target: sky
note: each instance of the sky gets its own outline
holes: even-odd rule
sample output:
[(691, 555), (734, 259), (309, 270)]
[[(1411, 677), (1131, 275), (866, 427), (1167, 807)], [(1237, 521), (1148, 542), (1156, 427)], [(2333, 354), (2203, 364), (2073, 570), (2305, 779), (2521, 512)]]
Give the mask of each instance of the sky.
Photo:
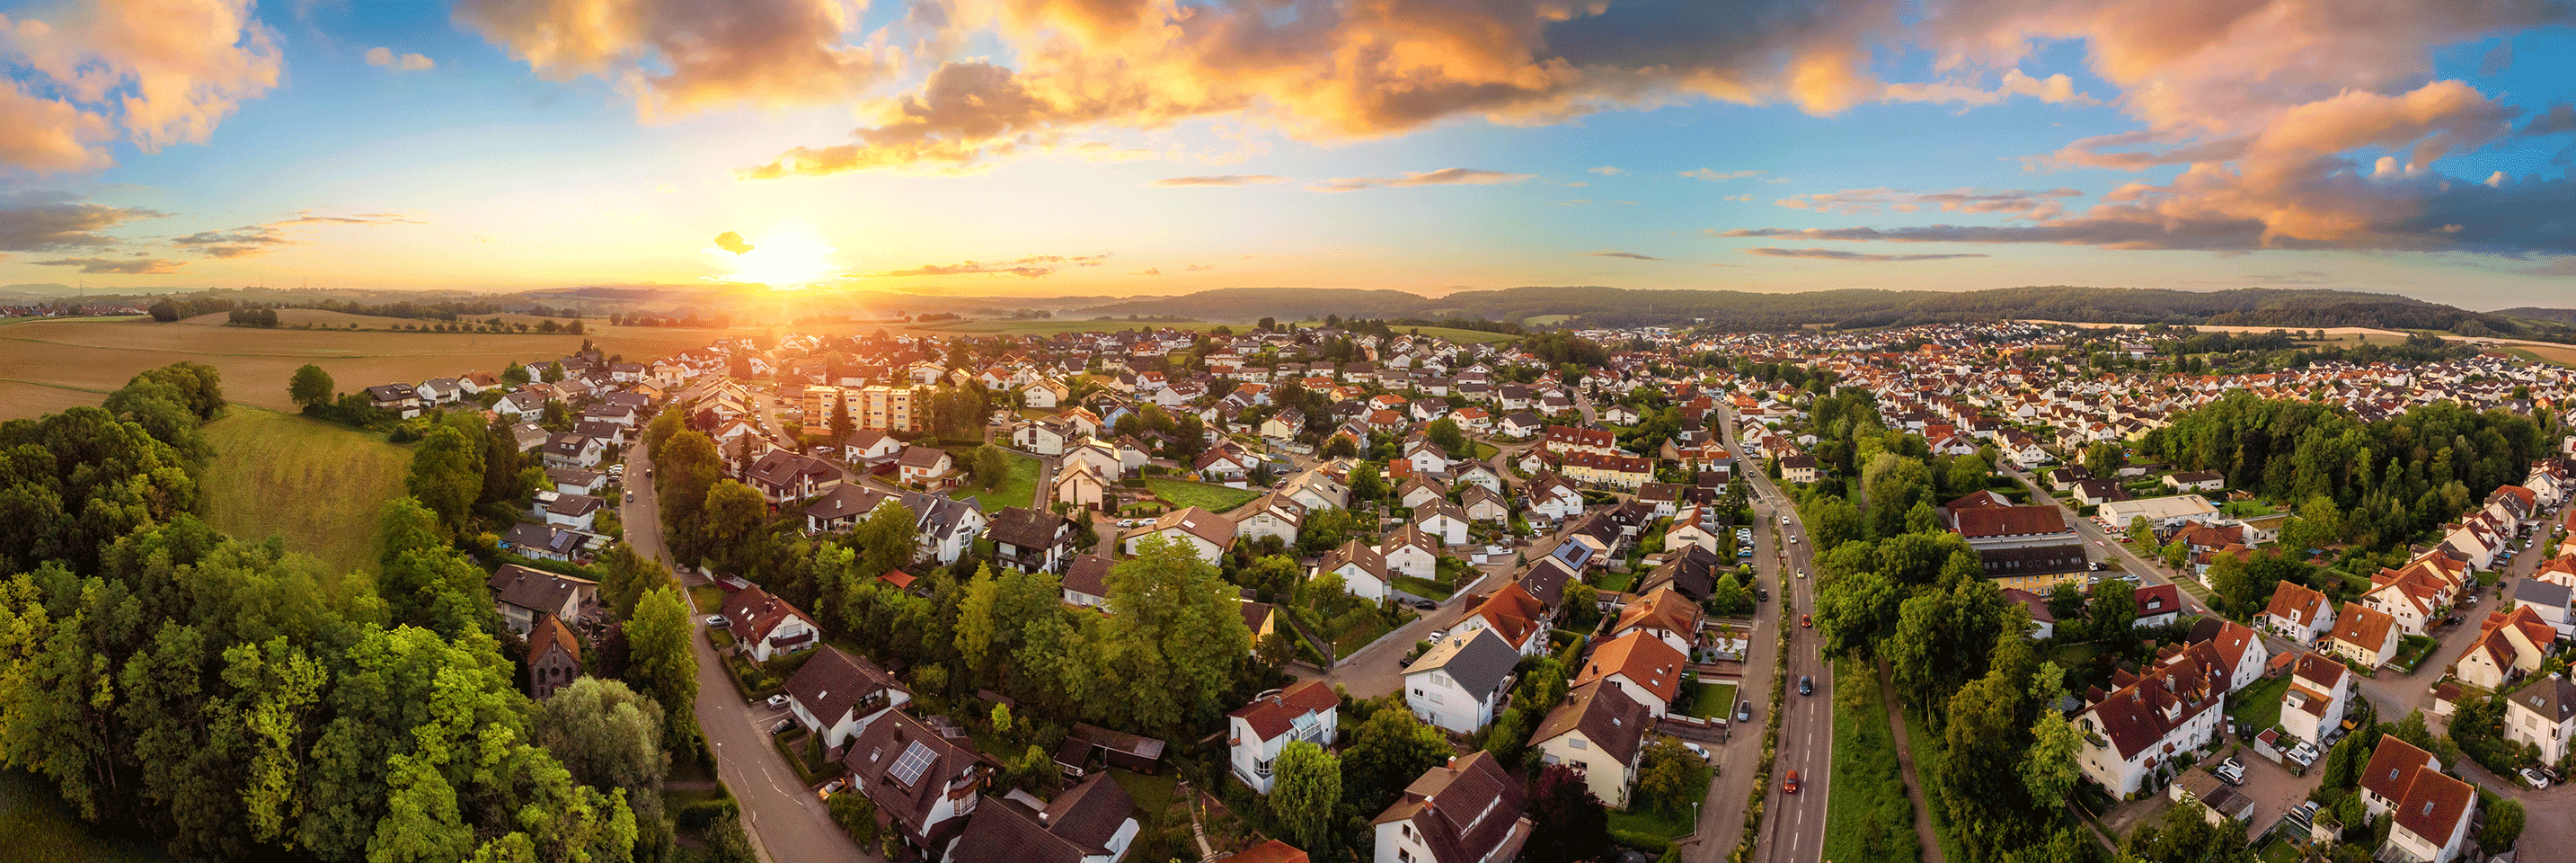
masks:
[(1956, 290), (2051, 284), (2169, 288), (2324, 287), (2390, 292), (2475, 309), (2576, 305), (2576, 3), (2358, 0), (1725, 0), (909, 0), (459, 0), (35, 0), (0, 7), (0, 284), (59, 283), (112, 292), (244, 285), (511, 290), (605, 284), (742, 283), (980, 296), (1144, 295), (1256, 286), (1392, 288), (1427, 294), (1534, 284), (1790, 291), (1857, 287)]

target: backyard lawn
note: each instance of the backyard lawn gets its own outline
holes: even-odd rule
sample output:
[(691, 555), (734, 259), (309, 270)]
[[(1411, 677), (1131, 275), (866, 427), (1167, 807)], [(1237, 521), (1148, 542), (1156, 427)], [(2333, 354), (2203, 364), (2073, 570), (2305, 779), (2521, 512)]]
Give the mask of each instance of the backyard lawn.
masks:
[(1370, 644), (1389, 633), (1393, 628), (1377, 613), (1369, 613), (1353, 626), (1333, 636), (1333, 645), (1337, 659), (1347, 658), (1350, 654)]
[(1148, 479), (1144, 482), (1150, 491), (1176, 507), (1200, 507), (1215, 513), (1224, 513), (1260, 497), (1261, 492), (1205, 483), (1168, 479)]
[(1636, 576), (1634, 570), (1627, 572), (1608, 572), (1601, 575), (1594, 585), (1597, 590), (1605, 592), (1626, 592), (1634, 583)]
[(1455, 589), (1440, 583), (1412, 576), (1397, 576), (1396, 587), (1408, 593), (1437, 601), (1447, 601), (1453, 594)]
[(1029, 507), (1034, 501), (1036, 479), (1041, 464), (1036, 457), (1006, 451), (1005, 455), (1010, 461), (1010, 468), (1006, 479), (994, 489), (969, 493), (987, 513), (995, 513), (1007, 506)]
[(1704, 799), (1715, 772), (1710, 767), (1701, 766), (1694, 769), (1694, 775), (1683, 787), (1692, 790), (1688, 799), (1673, 802), (1671, 814), (1661, 812), (1641, 794), (1632, 795), (1632, 805), (1629, 810), (1609, 812), (1608, 826), (1615, 841), (1625, 833), (1669, 840), (1691, 834), (1697, 828), (1694, 822), (1695, 808), (1691, 805)]
[(2276, 727), (2283, 704), (2282, 699), (2290, 683), (2289, 675), (2285, 674), (2276, 678), (2261, 679), (2249, 686), (2240, 694), (2228, 697), (2228, 703), (2236, 708), (2230, 713), (2255, 733)]
[(1823, 857), (1830, 860), (1918, 860), (1921, 850), (1913, 826), (1913, 812), (1893, 750), (1892, 734), (1872, 666), (1845, 661), (1835, 663), (1835, 694), (1833, 759)]
[(1733, 706), (1737, 699), (1738, 683), (1702, 680), (1696, 684), (1694, 696), (1685, 711), (1686, 715), (1701, 718), (1730, 719)]
[(386, 503), (403, 494), (410, 461), (410, 448), (388, 443), (380, 436), (300, 416), (236, 405), (203, 429), (216, 454), (203, 476), (208, 523), (236, 537), (255, 542), (274, 535), (284, 538), (287, 549), (312, 555), (336, 572), (377, 571), (381, 554), (380, 516)]

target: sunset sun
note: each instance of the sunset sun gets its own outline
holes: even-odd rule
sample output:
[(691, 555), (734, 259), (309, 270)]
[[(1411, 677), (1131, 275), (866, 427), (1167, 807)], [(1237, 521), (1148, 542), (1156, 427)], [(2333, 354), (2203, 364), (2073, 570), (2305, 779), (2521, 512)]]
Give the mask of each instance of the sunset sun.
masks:
[(837, 249), (823, 240), (810, 224), (792, 218), (748, 237), (727, 234), (704, 252), (722, 272), (714, 280), (762, 285), (777, 291), (814, 287), (838, 276), (842, 268), (834, 259)]

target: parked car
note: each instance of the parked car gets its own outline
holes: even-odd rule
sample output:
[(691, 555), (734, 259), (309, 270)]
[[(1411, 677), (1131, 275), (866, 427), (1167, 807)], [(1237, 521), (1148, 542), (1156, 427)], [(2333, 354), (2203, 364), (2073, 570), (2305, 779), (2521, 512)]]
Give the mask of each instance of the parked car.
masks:
[(2550, 779), (2536, 770), (2529, 768), (2525, 768), (2518, 772), (2523, 780), (2535, 789), (2546, 790), (2551, 784)]
[(790, 700), (788, 696), (782, 693), (774, 695), (765, 700), (766, 707), (774, 708), (783, 708), (788, 706)]
[(1813, 692), (1812, 680), (1810, 676), (1802, 675), (1799, 682), (1799, 693), (1803, 696), (1811, 696)]
[(1757, 587), (1755, 593), (1758, 602), (1767, 602), (1769, 595), (1767, 588)]
[(1446, 629), (1435, 629), (1429, 635), (1428, 640), (1436, 643), (1444, 639), (1448, 633)]
[(838, 793), (846, 787), (846, 778), (835, 778), (818, 790), (818, 797), (827, 799), (833, 794)]
[(1412, 601), (1413, 607), (1420, 610), (1432, 610), (1437, 608), (1437, 603), (1431, 600), (1418, 598)]
[(1749, 701), (1739, 701), (1738, 707), (1736, 713), (1736, 722), (1748, 722), (1752, 720), (1752, 715)]
[(2244, 780), (2243, 771), (2239, 769), (2232, 769), (2222, 766), (2211, 772), (2217, 779), (2230, 785), (2242, 786)]
[(624, 502), (632, 502), (634, 499), (633, 492), (629, 491), (624, 493)]
[(1703, 747), (1699, 744), (1690, 742), (1683, 742), (1682, 745), (1686, 750), (1691, 752), (1705, 762), (1710, 757), (1710, 753)]
[(730, 624), (728, 619), (721, 615), (711, 615), (707, 617), (705, 622), (707, 626), (719, 628), (729, 627)]
[(796, 727), (796, 722), (792, 719), (782, 719), (770, 728), (769, 733), (773, 735), (778, 735), (783, 734)]

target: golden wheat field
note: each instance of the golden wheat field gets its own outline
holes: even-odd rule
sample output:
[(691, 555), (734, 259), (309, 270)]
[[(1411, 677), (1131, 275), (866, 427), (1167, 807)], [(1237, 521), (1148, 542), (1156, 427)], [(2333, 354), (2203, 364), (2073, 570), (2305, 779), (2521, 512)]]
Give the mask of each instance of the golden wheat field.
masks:
[[(31, 321), (0, 325), (0, 419), (36, 416), (76, 405), (94, 405), (140, 371), (189, 359), (214, 366), (223, 373), (226, 396), (234, 401), (279, 410), (292, 410), (286, 386), (294, 370), (308, 362), (322, 366), (344, 392), (382, 383), (416, 383), (426, 378), (480, 371), (498, 372), (508, 363), (553, 359), (578, 349), (585, 336), (558, 334), (457, 334), (268, 329), (157, 323), (144, 319), (108, 321)], [(703, 346), (724, 334), (717, 330), (603, 327), (590, 335), (602, 351), (641, 360)]]

